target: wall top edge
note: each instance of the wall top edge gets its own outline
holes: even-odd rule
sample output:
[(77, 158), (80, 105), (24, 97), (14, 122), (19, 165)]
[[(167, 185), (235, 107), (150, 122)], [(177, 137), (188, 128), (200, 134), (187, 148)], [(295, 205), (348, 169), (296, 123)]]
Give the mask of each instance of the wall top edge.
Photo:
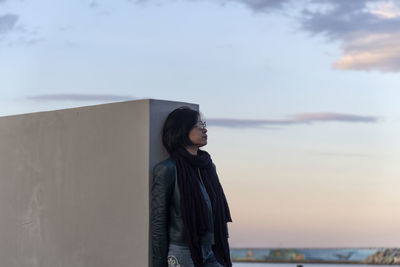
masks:
[(76, 110), (80, 110), (88, 108), (93, 108), (108, 105), (112, 105), (123, 104), (133, 102), (150, 102), (150, 99), (135, 99), (131, 100), (126, 100), (122, 101), (112, 102), (97, 104), (81, 106), (67, 108), (59, 109), (54, 109), (41, 111), (24, 113), (12, 114), (10, 115), (0, 116), (0, 119), (21, 116), (26, 116), (35, 115), (52, 112), (59, 111)]
[(149, 98), (145, 98), (143, 99), (136, 99), (120, 101), (112, 102), (97, 104), (81, 106), (66, 108), (59, 109), (55, 109), (39, 111), (23, 113), (12, 114), (8, 115), (0, 116), (0, 119), (7, 118), (9, 118), (17, 116), (24, 116), (35, 115), (45, 113), (47, 112), (62, 111), (77, 109), (77, 110), (82, 109), (96, 107), (107, 105), (111, 105), (118, 104), (133, 102), (148, 102), (151, 104), (153, 104), (157, 102), (174, 103), (180, 103), (184, 105), (197, 105), (198, 107), (198, 104), (187, 102), (178, 101), (161, 99)]
[(150, 103), (152, 104), (157, 102), (168, 103), (174, 103), (174, 104), (178, 103), (184, 105), (194, 105), (198, 106), (200, 104), (190, 102), (186, 102), (171, 100), (159, 99), (149, 98)]

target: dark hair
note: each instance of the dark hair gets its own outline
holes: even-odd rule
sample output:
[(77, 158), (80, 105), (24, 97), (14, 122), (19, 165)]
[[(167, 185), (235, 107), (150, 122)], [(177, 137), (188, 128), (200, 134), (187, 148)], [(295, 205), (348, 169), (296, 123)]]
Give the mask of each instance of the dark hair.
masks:
[(182, 106), (172, 111), (167, 117), (164, 123), (162, 131), (162, 141), (165, 148), (170, 153), (177, 149), (177, 148), (182, 147), (193, 145), (189, 138), (189, 133), (194, 126), (197, 122), (200, 115), (200, 111), (194, 110), (187, 106)]

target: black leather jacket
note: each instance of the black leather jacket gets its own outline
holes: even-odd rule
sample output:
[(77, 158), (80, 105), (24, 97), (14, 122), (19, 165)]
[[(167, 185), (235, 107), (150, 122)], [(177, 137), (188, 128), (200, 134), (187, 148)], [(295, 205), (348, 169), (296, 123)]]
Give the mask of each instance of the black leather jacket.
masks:
[[(153, 178), (151, 192), (151, 201), (150, 224), (151, 232), (152, 254), (152, 267), (167, 267), (167, 258), (169, 243), (187, 246), (186, 237), (183, 226), (183, 222), (181, 217), (180, 202), (180, 196), (177, 178), (177, 172), (175, 163), (173, 159), (169, 157), (155, 165), (153, 169)], [(213, 235), (209, 235), (202, 238), (202, 244), (210, 244)]]

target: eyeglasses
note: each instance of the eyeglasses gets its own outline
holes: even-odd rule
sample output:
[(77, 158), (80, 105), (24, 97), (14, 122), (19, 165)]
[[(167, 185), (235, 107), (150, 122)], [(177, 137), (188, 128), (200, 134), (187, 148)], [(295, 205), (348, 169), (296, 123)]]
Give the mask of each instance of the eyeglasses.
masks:
[(204, 121), (205, 122), (201, 121), (198, 121), (195, 126), (197, 126), (200, 130), (204, 130), (206, 127), (206, 122)]

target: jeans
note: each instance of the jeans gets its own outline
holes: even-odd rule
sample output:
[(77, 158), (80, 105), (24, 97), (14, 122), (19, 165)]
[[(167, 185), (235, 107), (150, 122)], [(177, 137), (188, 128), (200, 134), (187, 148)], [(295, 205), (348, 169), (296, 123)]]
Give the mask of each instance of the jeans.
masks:
[[(189, 247), (172, 244), (169, 244), (169, 248), (167, 260), (168, 260), (168, 267), (194, 267), (194, 264), (192, 260)], [(218, 263), (212, 250), (212, 245), (202, 245), (202, 251), (204, 267), (224, 267)]]

